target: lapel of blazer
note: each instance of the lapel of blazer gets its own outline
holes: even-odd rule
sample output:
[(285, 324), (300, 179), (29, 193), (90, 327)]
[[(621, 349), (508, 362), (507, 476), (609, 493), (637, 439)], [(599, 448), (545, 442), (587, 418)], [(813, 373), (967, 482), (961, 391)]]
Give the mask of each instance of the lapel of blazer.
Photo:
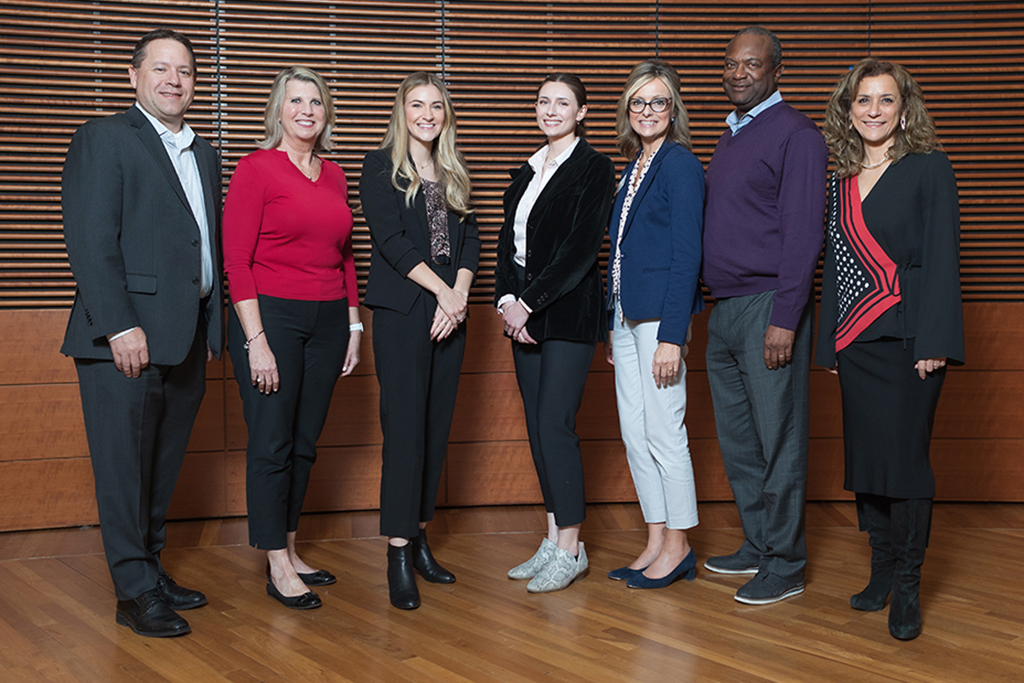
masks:
[(561, 165), (543, 188), (534, 205), (531, 213), (542, 209), (560, 194), (564, 187), (574, 185), (578, 180), (578, 176), (586, 159), (593, 151), (585, 139), (580, 139), (575, 149), (568, 159)]
[[(633, 199), (630, 212), (623, 228), (623, 240), (628, 232), (630, 227), (637, 212), (635, 208), (639, 207), (645, 195), (650, 188), (653, 182), (656, 177), (661, 164), (671, 147), (677, 144), (673, 141), (666, 139), (656, 154), (642, 182), (636, 192)], [(627, 175), (626, 181), (628, 184), (629, 180)]]
[(509, 172), (512, 181), (508, 189), (507, 206), (512, 212), (512, 218), (514, 218), (514, 213), (525, 191), (533, 177), (534, 173), (528, 162), (517, 169), (511, 169)]
[(216, 183), (220, 182), (220, 178), (216, 177), (216, 163), (209, 163), (209, 155), (199, 153), (200, 148), (194, 142), (193, 149), (202, 185), (208, 226), (208, 235), (210, 244), (211, 254), (214, 261), (214, 267), (216, 271), (218, 241), (216, 233), (218, 225), (215, 198), (217, 194), (216, 189)]
[[(169, 185), (192, 216), (192, 211), (180, 181), (167, 153), (165, 146), (157, 132), (143, 113), (134, 105), (128, 110), (127, 115), (131, 124), (136, 130), (136, 134), (143, 145), (151, 155), (158, 166), (165, 176)], [(202, 175), (202, 164), (196, 154), (198, 166)], [(198, 223), (193, 215), (193, 221)], [(202, 178), (205, 183), (206, 178)]]

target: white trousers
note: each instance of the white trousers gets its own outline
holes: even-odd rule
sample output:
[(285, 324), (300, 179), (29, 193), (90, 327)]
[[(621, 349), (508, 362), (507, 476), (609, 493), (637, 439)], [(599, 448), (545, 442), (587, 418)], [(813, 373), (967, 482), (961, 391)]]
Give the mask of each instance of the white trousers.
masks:
[[(658, 345), (657, 335), (659, 320), (634, 321), (622, 318), (616, 305), (612, 342), (617, 403), (622, 437), (626, 448), (628, 462), (645, 521), (649, 523), (665, 523), (669, 529), (688, 529), (698, 525), (695, 484), (684, 418), (686, 409), (685, 360), (681, 361), (679, 375), (666, 387), (658, 388), (654, 381), (652, 369), (654, 353)], [(682, 355), (684, 360), (688, 349), (684, 345)]]

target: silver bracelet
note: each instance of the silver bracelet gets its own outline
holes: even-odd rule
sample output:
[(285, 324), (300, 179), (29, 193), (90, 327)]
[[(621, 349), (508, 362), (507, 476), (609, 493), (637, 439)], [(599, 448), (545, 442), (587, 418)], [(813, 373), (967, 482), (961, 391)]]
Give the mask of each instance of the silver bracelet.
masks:
[(250, 347), (250, 344), (260, 336), (264, 334), (264, 330), (261, 330), (246, 341), (243, 346), (244, 350), (248, 351)]

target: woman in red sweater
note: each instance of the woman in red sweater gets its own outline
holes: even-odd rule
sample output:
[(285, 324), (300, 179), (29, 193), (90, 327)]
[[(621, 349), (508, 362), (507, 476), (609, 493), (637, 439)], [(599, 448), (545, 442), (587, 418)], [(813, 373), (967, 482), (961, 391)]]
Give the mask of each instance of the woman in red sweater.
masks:
[(341, 167), (316, 155), (331, 148), (334, 107), (328, 87), (318, 74), (303, 67), (290, 67), (277, 75), (264, 116), (266, 134), (257, 151), (243, 158), (233, 174), (225, 204), (223, 226), (225, 266), (234, 308), (229, 312), (228, 341), (248, 428), (246, 484), (250, 545), (268, 551), (268, 594), (290, 608), (311, 609), (322, 605), (319, 596), (308, 588), (336, 582), (328, 571), (314, 569), (300, 559), (295, 548), (296, 529), (316, 452), (315, 445), (323, 427), (337, 378), (349, 375), (359, 361), (361, 328), (351, 235), (353, 223), (346, 178)]

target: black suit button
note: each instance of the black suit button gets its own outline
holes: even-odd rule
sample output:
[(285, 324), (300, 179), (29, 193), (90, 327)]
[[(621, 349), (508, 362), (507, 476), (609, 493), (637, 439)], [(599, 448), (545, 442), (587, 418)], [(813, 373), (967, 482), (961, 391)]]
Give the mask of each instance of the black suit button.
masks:
[(196, 277), (192, 279), (192, 283), (195, 285), (199, 285), (200, 283), (200, 278)]
[(533, 277), (532, 278), (532, 274), (527, 274), (526, 278), (528, 281), (532, 281)]
[(195, 247), (199, 245), (199, 241), (195, 239), (194, 238), (191, 242), (191, 244), (194, 248)]

